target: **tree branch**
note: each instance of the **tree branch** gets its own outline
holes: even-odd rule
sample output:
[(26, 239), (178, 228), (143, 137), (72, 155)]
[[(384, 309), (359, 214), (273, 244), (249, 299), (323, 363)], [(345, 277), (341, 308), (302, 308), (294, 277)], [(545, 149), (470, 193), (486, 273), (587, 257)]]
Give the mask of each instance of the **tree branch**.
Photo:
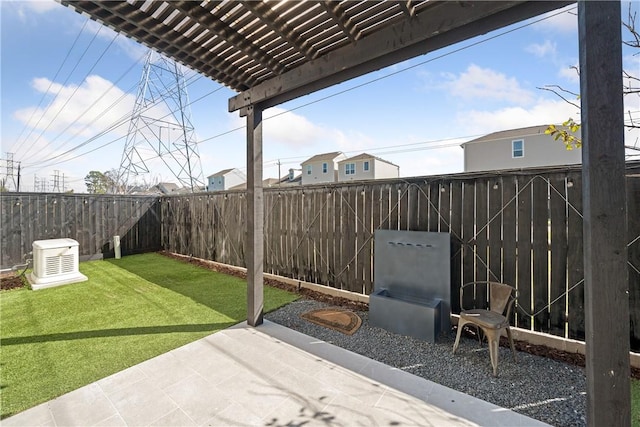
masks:
[(580, 110), (580, 105), (574, 102), (569, 100), (564, 96), (558, 90), (572, 95), (579, 99), (579, 94), (576, 94), (557, 85), (546, 85), (543, 87), (538, 87), (538, 89), (548, 91), (553, 93), (560, 98), (571, 105), (572, 105)]

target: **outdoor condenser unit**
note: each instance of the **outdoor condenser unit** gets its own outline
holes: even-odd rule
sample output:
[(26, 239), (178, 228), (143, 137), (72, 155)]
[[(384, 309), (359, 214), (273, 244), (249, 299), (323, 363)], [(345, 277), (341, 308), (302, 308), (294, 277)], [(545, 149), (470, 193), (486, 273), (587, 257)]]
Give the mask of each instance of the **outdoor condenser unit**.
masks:
[(57, 286), (66, 284), (79, 282), (87, 280), (87, 277), (80, 273), (78, 269), (79, 261), (78, 241), (68, 238), (59, 238), (61, 239), (39, 240), (33, 242), (33, 270), (28, 278), (34, 290)]

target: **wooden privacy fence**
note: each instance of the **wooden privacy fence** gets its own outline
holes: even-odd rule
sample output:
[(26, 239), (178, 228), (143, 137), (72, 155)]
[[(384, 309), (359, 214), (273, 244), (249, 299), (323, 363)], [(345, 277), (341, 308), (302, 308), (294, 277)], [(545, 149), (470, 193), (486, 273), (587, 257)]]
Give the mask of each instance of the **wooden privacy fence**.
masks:
[(0, 233), (2, 268), (8, 268), (24, 262), (24, 258), (32, 249), (32, 243), (36, 240), (59, 238), (71, 238), (79, 242), (79, 254), (82, 259), (104, 256), (113, 256), (113, 235), (119, 235), (121, 239), (121, 249), (123, 254), (161, 250), (160, 241), (161, 219), (157, 197), (128, 196), (50, 193), (0, 193), (0, 215), (2, 227)]
[[(460, 174), (444, 176), (296, 187), (268, 188), (264, 190), (265, 222), (265, 271), (279, 275), (369, 295), (373, 288), (373, 236), (376, 229), (449, 232), (451, 236), (452, 307), (459, 311), (459, 288), (462, 283), (478, 280), (496, 280), (511, 284), (519, 290), (518, 306), (514, 316), (514, 324), (521, 328), (549, 333), (567, 338), (584, 339), (585, 331), (584, 319), (582, 182), (580, 167), (546, 170), (528, 170), (497, 173)], [(162, 245), (166, 250), (245, 267), (246, 200), (244, 191), (162, 197)], [(629, 278), (632, 348), (640, 349), (640, 185), (639, 163), (627, 165), (627, 182), (629, 229)], [(481, 300), (486, 297), (478, 292), (474, 298)]]
[[(265, 189), (265, 271), (284, 276), (365, 294), (373, 290), (373, 236), (376, 229), (449, 232), (451, 237), (452, 307), (458, 311), (459, 285), (473, 280), (496, 280), (511, 284), (520, 292), (513, 321), (516, 326), (569, 338), (584, 339), (584, 289), (582, 193), (581, 169), (575, 167), (549, 170), (532, 170), (453, 175), (355, 183)], [(80, 257), (113, 256), (112, 238), (120, 234), (123, 255), (160, 249), (245, 267), (246, 195), (241, 191), (156, 197), (22, 193), (0, 193), (0, 251), (2, 269), (22, 263), (34, 240), (68, 237), (79, 241)], [(631, 345), (633, 350), (640, 350), (640, 162), (627, 164), (628, 245)], [(483, 300), (485, 296), (477, 292), (474, 299)]]

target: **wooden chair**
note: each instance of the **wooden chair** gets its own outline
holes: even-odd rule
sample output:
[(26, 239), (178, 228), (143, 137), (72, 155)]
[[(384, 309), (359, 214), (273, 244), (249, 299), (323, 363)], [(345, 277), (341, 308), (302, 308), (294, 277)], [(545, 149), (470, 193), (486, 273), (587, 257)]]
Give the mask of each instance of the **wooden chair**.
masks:
[[(493, 371), (493, 375), (497, 377), (498, 355), (499, 341), (502, 330), (506, 330), (507, 335), (514, 358), (517, 362), (516, 353), (512, 338), (509, 321), (513, 304), (517, 297), (517, 290), (511, 286), (502, 283), (487, 281), (482, 281), (478, 282), (471, 282), (463, 285), (460, 290), (460, 303), (461, 311), (458, 323), (456, 339), (453, 348), (453, 353), (455, 353), (458, 347), (462, 331), (465, 325), (472, 325), (483, 332), (487, 338)], [(485, 286), (488, 293), (489, 309), (473, 309), (465, 310), (463, 304), (464, 290), (472, 291), (479, 287)]]

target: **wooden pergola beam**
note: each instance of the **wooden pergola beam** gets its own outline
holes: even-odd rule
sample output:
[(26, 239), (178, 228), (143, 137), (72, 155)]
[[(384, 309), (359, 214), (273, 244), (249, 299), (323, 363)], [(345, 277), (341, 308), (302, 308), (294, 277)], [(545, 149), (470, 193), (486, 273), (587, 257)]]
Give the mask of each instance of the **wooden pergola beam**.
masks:
[(247, 199), (247, 231), (246, 254), (247, 280), (247, 323), (251, 326), (257, 326), (263, 323), (263, 296), (264, 278), (263, 274), (264, 262), (264, 203), (262, 178), (263, 174), (262, 111), (257, 105), (247, 108)]
[(627, 238), (622, 72), (621, 10), (620, 1), (591, 1), (581, 0), (578, 5), (581, 104), (583, 149), (583, 189), (586, 340), (587, 406), (587, 421), (589, 426), (630, 426), (629, 291), (627, 256)]

